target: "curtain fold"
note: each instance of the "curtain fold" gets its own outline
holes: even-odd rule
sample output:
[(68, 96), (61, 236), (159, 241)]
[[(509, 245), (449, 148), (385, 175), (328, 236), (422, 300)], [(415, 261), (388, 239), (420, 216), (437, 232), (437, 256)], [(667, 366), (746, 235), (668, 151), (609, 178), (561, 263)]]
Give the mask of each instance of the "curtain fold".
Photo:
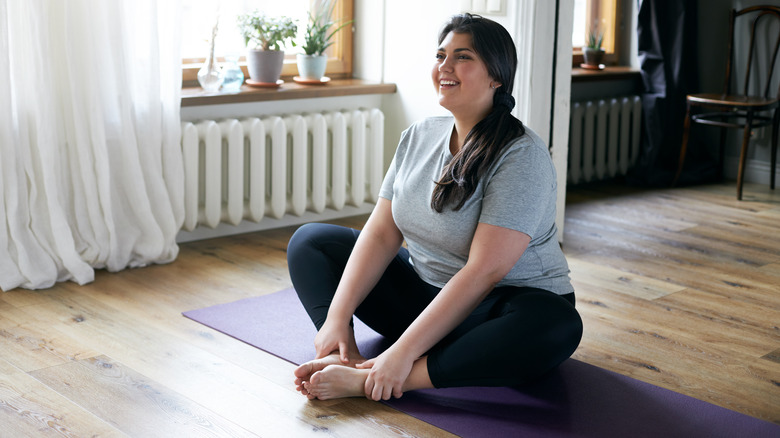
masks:
[[(642, 97), (643, 129), (640, 156), (637, 164), (629, 172), (628, 181), (635, 184), (654, 186), (668, 185), (672, 182), (677, 165), (682, 137), (682, 131), (686, 110), (686, 95), (698, 91), (697, 42), (697, 0), (638, 0), (638, 23), (637, 34), (639, 63), (644, 86)], [(715, 169), (710, 164), (704, 167), (699, 166), (695, 169), (687, 168), (681, 178), (681, 182), (690, 183), (711, 179)], [(685, 162), (690, 165), (697, 161), (693, 156)]]
[(179, 251), (174, 239), (183, 221), (183, 170), (179, 145), (181, 72), (179, 51), (180, 1), (160, 0), (71, 0), (64, 2), (45, 0), (0, 0), (0, 216), (5, 218), (0, 230), (0, 289), (51, 287), (56, 281), (71, 280), (81, 284), (94, 280), (94, 269), (117, 270), (173, 261)]

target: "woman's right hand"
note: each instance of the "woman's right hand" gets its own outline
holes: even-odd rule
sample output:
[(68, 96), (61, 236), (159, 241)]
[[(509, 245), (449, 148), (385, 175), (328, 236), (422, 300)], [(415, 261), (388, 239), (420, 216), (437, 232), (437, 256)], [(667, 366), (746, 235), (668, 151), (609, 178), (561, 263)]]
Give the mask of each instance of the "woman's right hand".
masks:
[(349, 345), (354, 343), (354, 331), (348, 322), (333, 322), (329, 317), (315, 336), (314, 342), (316, 351), (316, 359), (322, 358), (335, 352), (338, 353), (340, 360), (345, 364), (349, 363), (349, 358), (351, 353), (357, 353), (349, 351)]

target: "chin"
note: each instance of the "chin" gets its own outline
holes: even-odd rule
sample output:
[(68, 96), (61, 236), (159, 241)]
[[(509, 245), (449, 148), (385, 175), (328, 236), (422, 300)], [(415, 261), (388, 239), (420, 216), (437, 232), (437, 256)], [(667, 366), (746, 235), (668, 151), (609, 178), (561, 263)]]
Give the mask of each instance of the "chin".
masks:
[(438, 99), (438, 102), (440, 106), (448, 110), (450, 110), (450, 105), (447, 98), (443, 96), (440, 95)]

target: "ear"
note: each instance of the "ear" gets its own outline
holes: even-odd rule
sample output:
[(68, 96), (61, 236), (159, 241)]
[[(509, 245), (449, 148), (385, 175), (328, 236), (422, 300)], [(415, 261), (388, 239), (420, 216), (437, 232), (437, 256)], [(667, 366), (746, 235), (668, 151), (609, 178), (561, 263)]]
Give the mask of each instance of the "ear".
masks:
[(491, 89), (496, 89), (502, 86), (502, 84), (497, 82), (491, 82), (490, 87), (491, 85)]

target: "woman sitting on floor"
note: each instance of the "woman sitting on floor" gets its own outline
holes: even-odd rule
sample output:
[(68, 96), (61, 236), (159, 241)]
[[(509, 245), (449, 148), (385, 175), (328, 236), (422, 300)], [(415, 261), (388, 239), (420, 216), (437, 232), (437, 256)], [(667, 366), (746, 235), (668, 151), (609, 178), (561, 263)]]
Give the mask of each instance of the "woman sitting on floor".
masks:
[[(571, 355), (580, 343), (582, 328), (567, 264), (556, 238), (556, 176), (545, 142), (510, 113), (515, 103), (511, 95), (517, 62), (516, 49), (508, 32), (500, 24), (479, 16), (467, 14), (454, 16), (441, 31), (431, 76), (440, 103), (453, 117), (433, 117), (416, 123), (404, 132), (379, 194), (380, 198), (362, 231), (325, 224), (307, 224), (298, 229), (289, 242), (288, 261), (292, 284), (318, 331), (315, 339), (316, 359), (295, 369), (295, 385), (308, 398), (327, 399), (363, 395), (374, 400), (400, 397), (404, 391), (436, 387), (517, 385), (539, 378)], [(352, 326), (353, 314), (394, 343), (376, 358), (365, 360), (358, 351)]]

